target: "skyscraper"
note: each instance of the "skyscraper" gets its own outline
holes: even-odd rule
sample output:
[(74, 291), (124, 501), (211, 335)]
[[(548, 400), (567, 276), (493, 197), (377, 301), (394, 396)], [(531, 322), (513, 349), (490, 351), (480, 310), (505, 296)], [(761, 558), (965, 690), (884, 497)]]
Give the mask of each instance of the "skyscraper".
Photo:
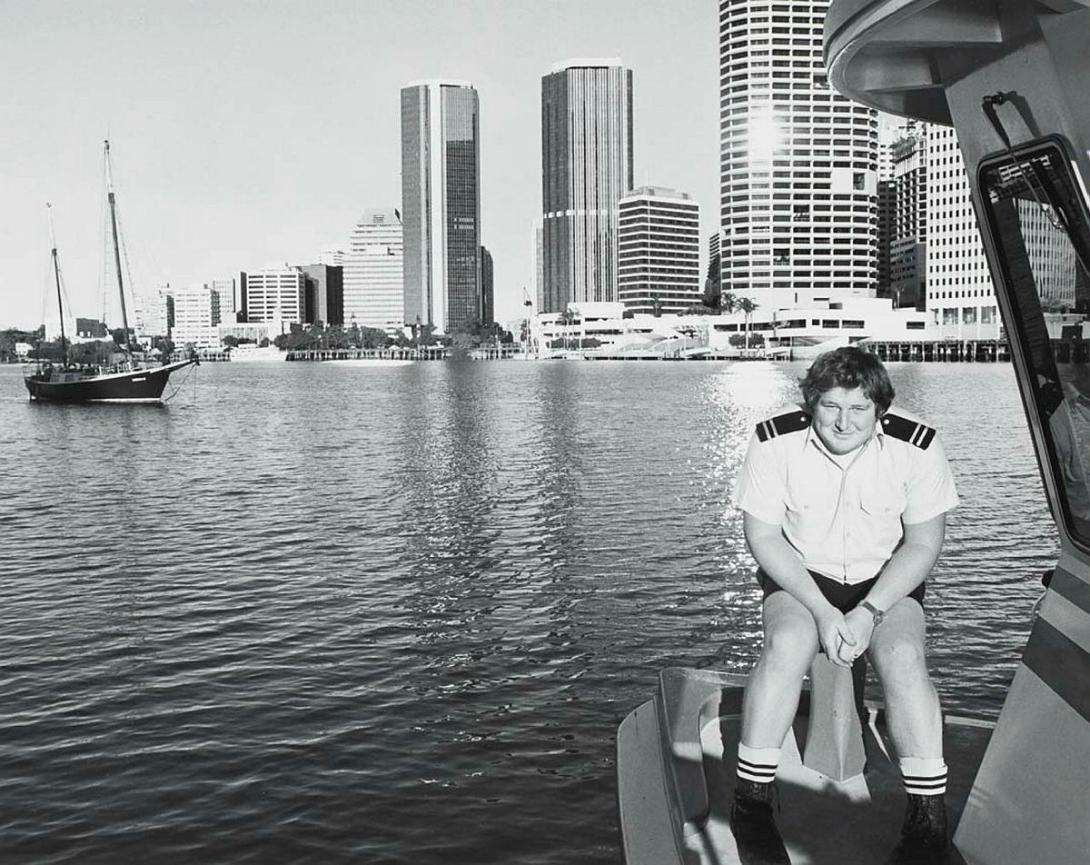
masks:
[(649, 186), (630, 191), (619, 203), (618, 300), (633, 312), (653, 314), (686, 312), (699, 304), (701, 297), (699, 261), (700, 256), (699, 205), (685, 193), (666, 188)]
[(404, 312), (406, 323), (432, 325), (440, 332), (448, 332), (478, 321), (481, 310), (480, 261), (480, 167), (478, 94), (468, 82), (434, 80), (410, 83), (401, 90), (402, 171), (402, 214), (404, 237)]
[(562, 312), (568, 302), (617, 301), (617, 238), (620, 198), (633, 187), (632, 114), (632, 73), (617, 60), (574, 60), (556, 65), (542, 80), (543, 279), (541, 312)]
[(828, 0), (771, 3), (758, 0), (720, 0), (720, 102), (722, 275), (724, 291), (744, 292), (755, 298), (758, 291), (777, 287), (814, 296), (872, 295), (877, 277), (877, 184), (878, 118), (875, 110), (850, 101), (829, 89), (822, 56), (822, 31)]
[[(366, 210), (353, 230), (343, 267), (344, 323), (393, 331), (401, 328), (406, 322), (403, 262), (403, 226), (398, 210), (391, 208)], [(428, 321), (421, 315), (421, 322)]]
[(931, 125), (927, 139), (928, 191), (926, 277), (926, 305), (932, 332), (939, 338), (970, 339), (998, 339), (1000, 324), (993, 284), (974, 215), (965, 166), (955, 132), (951, 127)]
[(889, 246), (889, 277), (890, 295), (898, 307), (911, 306), (921, 310), (925, 308), (925, 281), (927, 230), (927, 127), (910, 121), (889, 148), (893, 179), (893, 214), (890, 223)]

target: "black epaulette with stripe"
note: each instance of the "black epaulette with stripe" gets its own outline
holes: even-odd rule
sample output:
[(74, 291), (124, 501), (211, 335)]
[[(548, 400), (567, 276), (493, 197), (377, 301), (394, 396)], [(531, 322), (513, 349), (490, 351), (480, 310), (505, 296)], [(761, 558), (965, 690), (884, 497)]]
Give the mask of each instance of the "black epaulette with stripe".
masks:
[(757, 423), (756, 430), (759, 442), (764, 442), (783, 434), (804, 430), (810, 425), (811, 417), (808, 413), (800, 410), (791, 411)]
[(880, 420), (884, 433), (909, 443), (925, 451), (934, 438), (936, 433), (935, 429), (926, 425), (893, 413), (887, 412)]

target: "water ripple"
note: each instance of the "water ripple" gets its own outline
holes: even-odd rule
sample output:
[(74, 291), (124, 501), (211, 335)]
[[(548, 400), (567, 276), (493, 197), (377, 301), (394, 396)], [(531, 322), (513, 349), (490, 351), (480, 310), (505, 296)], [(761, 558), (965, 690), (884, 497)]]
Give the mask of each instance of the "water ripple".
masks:
[[(35, 863), (520, 862), (547, 865), (618, 862), (613, 754), (616, 725), (650, 694), (662, 666), (687, 665), (742, 671), (753, 661), (760, 634), (759, 594), (730, 494), (754, 421), (794, 397), (799, 364), (431, 363), (369, 369), (318, 364), (210, 365), (166, 408), (36, 406), (19, 399), (0, 400), (0, 433), (8, 495), (0, 497), (0, 686), (6, 701), (0, 720), (0, 861)], [(963, 496), (929, 592), (929, 650), (947, 709), (996, 714), (1029, 628), (1029, 611), (1057, 551), (1011, 372), (1006, 366), (894, 366), (899, 402), (939, 425)], [(0, 367), (0, 394), (19, 391), (17, 372)]]

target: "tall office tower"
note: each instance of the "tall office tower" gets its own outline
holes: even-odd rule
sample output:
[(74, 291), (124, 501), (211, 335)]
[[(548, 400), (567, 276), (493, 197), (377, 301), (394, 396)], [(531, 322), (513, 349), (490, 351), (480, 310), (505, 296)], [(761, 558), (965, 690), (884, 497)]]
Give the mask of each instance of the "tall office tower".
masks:
[(480, 313), (480, 166), (478, 93), (470, 83), (434, 80), (411, 83), (401, 90), (402, 175), (402, 219), (404, 226), (404, 322), (430, 324), (439, 332), (453, 331), (478, 321)]
[(965, 167), (953, 128), (932, 125), (927, 144), (928, 186), (928, 253), (926, 259), (926, 307), (930, 312), (929, 323), (936, 338), (977, 339), (997, 339), (999, 332), (999, 319), (993, 285), (975, 220)]
[(229, 279), (213, 280), (209, 286), (219, 293), (221, 321), (234, 323), (239, 304), (238, 299), (238, 284), (236, 279)]
[(291, 323), (303, 323), (305, 312), (305, 276), (300, 270), (286, 264), (268, 264), (259, 270), (240, 272), (240, 290), (242, 301), (243, 320), (247, 322), (268, 322), (270, 338), (287, 331)]
[(172, 291), (174, 307), (174, 325), (170, 336), (177, 346), (193, 345), (202, 348), (219, 348), (218, 326), (221, 318), (220, 296), (218, 291), (205, 284), (198, 284)]
[(632, 73), (617, 60), (573, 60), (553, 66), (553, 71), (542, 78), (543, 288), (538, 312), (561, 312), (569, 302), (617, 301), (617, 264), (618, 201), (633, 187), (633, 146)]
[(877, 111), (851, 102), (829, 88), (822, 56), (822, 28), (829, 0), (772, 3), (765, 0), (720, 0), (721, 227), (723, 231), (723, 289), (755, 296), (771, 287), (804, 292), (808, 298), (873, 294), (877, 277), (877, 172), (878, 124)]
[(654, 314), (686, 312), (701, 302), (700, 266), (699, 205), (685, 193), (661, 187), (646, 186), (633, 190), (619, 201), (618, 262), (618, 301), (633, 312)]
[(399, 212), (394, 208), (366, 209), (354, 229), (349, 242), (349, 250), (344, 259), (344, 283), (343, 320), (345, 324), (372, 327), (392, 332), (400, 330), (405, 324), (407, 319), (405, 302), (403, 224)]
[(487, 248), (482, 246), (480, 250), (481, 262), (481, 290), (482, 304), (480, 320), (485, 325), (494, 323), (495, 319), (493, 260), (491, 255)]
[(913, 307), (920, 310), (926, 309), (925, 278), (926, 274), (927, 214), (927, 128), (925, 124), (910, 121), (889, 148), (892, 167), (893, 204), (889, 228), (889, 291), (896, 307)]
[(305, 279), (305, 321), (309, 323), (321, 322), (327, 325), (344, 325), (343, 300), (343, 268), (339, 266), (332, 266), (319, 263), (300, 267)]
[(322, 249), (319, 253), (317, 259), (318, 264), (334, 267), (339, 267), (343, 266), (345, 258), (345, 252), (338, 246), (330, 246)]

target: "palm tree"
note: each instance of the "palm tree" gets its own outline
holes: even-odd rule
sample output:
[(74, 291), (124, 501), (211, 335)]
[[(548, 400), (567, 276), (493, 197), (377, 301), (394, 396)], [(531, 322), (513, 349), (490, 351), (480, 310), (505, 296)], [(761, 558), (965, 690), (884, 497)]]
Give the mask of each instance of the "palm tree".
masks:
[(565, 350), (570, 350), (570, 326), (575, 322), (575, 313), (566, 307), (560, 316), (560, 321), (564, 327), (564, 341), (563, 345)]
[(736, 300), (736, 306), (745, 314), (745, 348), (748, 352), (749, 344), (749, 335), (750, 323), (752, 314), (758, 306), (750, 297), (743, 297)]
[(721, 292), (720, 301), (720, 308), (728, 314), (732, 313), (738, 305), (738, 298), (730, 291)]

